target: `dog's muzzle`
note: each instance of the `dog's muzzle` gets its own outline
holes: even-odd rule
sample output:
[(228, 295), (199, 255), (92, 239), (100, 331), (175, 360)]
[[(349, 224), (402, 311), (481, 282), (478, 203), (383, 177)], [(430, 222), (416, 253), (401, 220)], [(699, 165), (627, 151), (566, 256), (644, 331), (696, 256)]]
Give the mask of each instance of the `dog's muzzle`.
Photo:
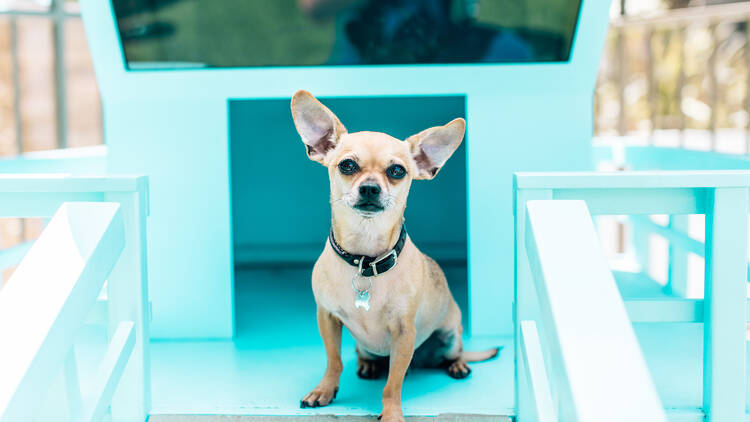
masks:
[(380, 195), (382, 190), (378, 184), (362, 184), (359, 188), (359, 201), (354, 206), (355, 209), (366, 212), (370, 212), (372, 213), (382, 211), (384, 208), (380, 200)]

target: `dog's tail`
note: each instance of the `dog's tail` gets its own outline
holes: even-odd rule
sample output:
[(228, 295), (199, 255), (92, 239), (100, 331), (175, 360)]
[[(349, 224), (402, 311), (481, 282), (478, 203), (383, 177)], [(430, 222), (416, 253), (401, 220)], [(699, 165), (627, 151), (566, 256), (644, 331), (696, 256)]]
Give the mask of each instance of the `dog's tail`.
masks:
[(481, 351), (462, 351), (462, 357), (465, 362), (479, 362), (489, 360), (494, 358), (498, 356), (502, 347), (496, 347)]

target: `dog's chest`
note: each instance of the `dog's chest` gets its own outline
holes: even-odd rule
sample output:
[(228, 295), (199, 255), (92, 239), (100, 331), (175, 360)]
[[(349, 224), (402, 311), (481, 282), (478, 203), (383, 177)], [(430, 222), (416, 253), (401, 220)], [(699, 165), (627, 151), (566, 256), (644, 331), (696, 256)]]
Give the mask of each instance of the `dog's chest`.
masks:
[[(372, 353), (387, 355), (390, 350), (391, 337), (387, 327), (405, 312), (407, 298), (400, 294), (397, 284), (396, 275), (387, 273), (376, 277), (371, 277), (372, 285), (369, 290), (369, 310), (354, 305), (358, 295), (352, 286), (352, 280), (356, 271), (341, 266), (336, 276), (330, 278), (324, 283), (314, 283), (313, 287), (319, 304), (340, 319), (360, 345)], [(366, 288), (369, 284), (367, 280), (359, 278), (355, 282), (361, 288)]]

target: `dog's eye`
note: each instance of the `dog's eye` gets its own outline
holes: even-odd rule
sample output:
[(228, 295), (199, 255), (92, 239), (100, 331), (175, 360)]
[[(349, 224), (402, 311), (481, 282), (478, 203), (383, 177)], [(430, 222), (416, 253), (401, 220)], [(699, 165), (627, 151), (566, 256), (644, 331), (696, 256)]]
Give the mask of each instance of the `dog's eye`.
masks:
[(387, 168), (386, 172), (389, 177), (395, 179), (399, 179), (403, 178), (406, 174), (406, 171), (404, 167), (400, 165), (396, 164), (394, 164)]
[(339, 169), (342, 174), (349, 175), (356, 173), (359, 169), (359, 167), (355, 161), (351, 159), (345, 159), (338, 164)]

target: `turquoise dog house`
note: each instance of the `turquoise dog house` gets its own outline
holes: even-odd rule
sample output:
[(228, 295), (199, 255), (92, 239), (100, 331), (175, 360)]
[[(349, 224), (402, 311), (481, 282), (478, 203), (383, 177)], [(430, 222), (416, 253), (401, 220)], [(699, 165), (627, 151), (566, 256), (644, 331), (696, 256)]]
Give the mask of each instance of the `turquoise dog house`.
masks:
[[(747, 220), (750, 177), (746, 158), (650, 147), (625, 149), (627, 165), (646, 172), (594, 173), (594, 160), (612, 160), (611, 150), (591, 147), (593, 87), (608, 21), (608, 2), (566, 0), (513, 2), (498, 0), (324, 1), (81, 0), (82, 11), (103, 101), (106, 151), (90, 157), (26, 158), (0, 163), (14, 172), (62, 172), (74, 175), (0, 176), (0, 216), (51, 216), (45, 233), (22, 261), (14, 288), (0, 291), (0, 321), (0, 332), (28, 350), (1, 360), (0, 422), (67, 417), (74, 420), (158, 421), (166, 415), (378, 415), (383, 382), (357, 379), (352, 338), (345, 336), (340, 394), (332, 406), (300, 410), (298, 401), (319, 379), (325, 364), (308, 276), (329, 231), (328, 187), (325, 170), (307, 160), (289, 113), (289, 99), (298, 88), (310, 91), (335, 112), (350, 131), (379, 130), (401, 138), (461, 116), (467, 120), (467, 139), (434, 181), (413, 183), (406, 219), (415, 244), (440, 262), (464, 314), (467, 349), (504, 346), (498, 359), (475, 365), (471, 378), (456, 383), (439, 371), (414, 371), (405, 380), (403, 402), (406, 416), (474, 415), (525, 422), (626, 420), (735, 422), (747, 417), (746, 344)], [(592, 218), (602, 215), (633, 215), (634, 247), (646, 256), (642, 237), (656, 234), (670, 240), (670, 281), (659, 287), (643, 273), (611, 273), (601, 252)], [(706, 298), (685, 298), (682, 289), (689, 252), (706, 258)], [(686, 215), (706, 215), (706, 242), (685, 235)], [(42, 407), (38, 391), (63, 367), (62, 391)], [(28, 333), (5, 321), (44, 315)], [(57, 294), (24, 307), (25, 299), (52, 286)], [(50, 259), (57, 250), (75, 251), (68, 261)], [(667, 227), (643, 216), (670, 214)]]
[[(477, 368), (475, 382), (500, 391), (486, 398), (455, 386), (444, 394), (472, 394), (472, 400), (452, 399), (431, 410), (440, 396), (405, 399), (407, 414), (439, 412), (513, 414), (512, 360), (514, 247), (512, 173), (521, 170), (585, 170), (591, 168), (592, 94), (609, 11), (605, 3), (558, 0), (544, 5), (548, 15), (539, 12), (536, 1), (517, 6), (497, 1), (459, 1), (367, 2), (366, 10), (344, 9), (325, 20), (310, 2), (284, 1), (272, 6), (256, 2), (234, 2), (210, 10), (201, 2), (82, 2), (82, 10), (104, 104), (109, 171), (149, 175), (148, 253), (153, 346), (154, 412), (242, 413), (250, 408), (281, 415), (297, 407), (297, 397), (318, 375), (317, 354), (321, 349), (315, 323), (308, 273), (329, 231), (326, 172), (306, 159), (291, 121), (287, 103), (297, 89), (307, 89), (333, 109), (350, 130), (380, 130), (401, 138), (460, 116), (468, 121), (466, 141), (436, 180), (414, 185), (407, 212), (407, 223), (415, 242), (443, 265), (464, 312), (468, 331), (479, 346), (485, 343), (505, 345), (505, 356), (494, 364), (495, 370)], [(241, 387), (214, 404), (215, 395), (194, 386), (225, 392), (235, 387), (205, 384), (200, 377), (231, 368), (206, 368), (206, 374), (193, 373), (172, 387), (159, 388), (161, 374), (175, 373), (172, 348), (184, 344), (184, 358), (227, 363), (235, 346), (249, 353), (240, 362), (271, 356), (262, 379), (282, 383), (270, 389), (237, 373), (226, 376)], [(376, 50), (360, 33), (370, 31), (358, 15), (367, 13), (398, 27), (399, 14), (418, 16), (422, 7), (437, 25), (456, 26), (442, 34), (412, 38)], [(358, 406), (355, 399), (339, 398), (339, 406), (321, 409), (322, 413), (368, 413), (376, 410)], [(292, 389), (276, 374), (289, 370), (289, 364), (310, 366)], [(223, 350), (201, 350), (201, 343), (185, 343), (183, 339), (235, 339)], [(450, 33), (458, 44), (431, 53), (425, 43), (445, 38)], [(264, 36), (282, 38), (277, 44), (293, 53), (272, 50)], [(289, 26), (305, 32), (299, 37), (289, 33)], [(365, 388), (378, 398), (373, 384), (352, 388)], [(301, 355), (289, 346), (308, 347)], [(504, 15), (512, 7), (518, 18)]]
[[(107, 2), (84, 2), (82, 10), (104, 104), (109, 168), (116, 173), (142, 173), (150, 176), (149, 276), (153, 311), (152, 334), (155, 338), (230, 338), (235, 335), (234, 264), (252, 266), (260, 262), (310, 262), (327, 234), (325, 173), (305, 161), (287, 111), (287, 101), (297, 89), (306, 89), (330, 105), (352, 130), (382, 130), (402, 138), (427, 126), (465, 115), (469, 124), (464, 149), (450, 162), (452, 175), (416, 187), (408, 218), (416, 239), (422, 237), (448, 258), (467, 260), (470, 332), (474, 335), (512, 335), (512, 172), (520, 170), (584, 170), (590, 168), (591, 96), (608, 16), (607, 5), (560, 0), (549, 6), (562, 21), (545, 25), (545, 18), (533, 11), (533, 3), (518, 8), (519, 16), (529, 16), (528, 39), (541, 45), (537, 58), (532, 57), (530, 40), (525, 53), (515, 51), (521, 35), (504, 50), (464, 60), (460, 55), (430, 58), (434, 62), (414, 63), (418, 58), (369, 59), (379, 64), (358, 65), (341, 58), (303, 57), (315, 66), (291, 66), (300, 62), (293, 57), (277, 58), (266, 52), (256, 59), (237, 38), (246, 37), (254, 50), (259, 47), (252, 34), (253, 23), (217, 25), (210, 19), (228, 19), (228, 12), (205, 13), (200, 2), (177, 2), (135, 13), (154, 2), (123, 2), (120, 9)], [(263, 192), (273, 183), (253, 185), (246, 181), (281, 158), (295, 171), (277, 182), (296, 195), (272, 196)], [(452, 192), (450, 208), (445, 215), (429, 216), (424, 207), (442, 182)], [(503, 7), (504, 2), (447, 2), (482, 17), (484, 8)], [(204, 46), (200, 26), (222, 28), (220, 38)], [(294, 1), (267, 11), (301, 16)], [(210, 51), (230, 49), (246, 59), (230, 59)], [(490, 9), (485, 27), (503, 27), (490, 19), (505, 19)], [(272, 230), (277, 217), (279, 224), (296, 226), (296, 230)], [(280, 28), (265, 29), (264, 37), (298, 21), (282, 22)], [(311, 215), (308, 222), (298, 209), (303, 203)], [(287, 207), (266, 203), (281, 200), (294, 201)], [(293, 184), (308, 181), (308, 190)], [(226, 28), (236, 24), (238, 36)], [(503, 46), (502, 33), (494, 40)], [(329, 45), (330, 52), (344, 49)], [(187, 230), (192, 225), (207, 230)]]

